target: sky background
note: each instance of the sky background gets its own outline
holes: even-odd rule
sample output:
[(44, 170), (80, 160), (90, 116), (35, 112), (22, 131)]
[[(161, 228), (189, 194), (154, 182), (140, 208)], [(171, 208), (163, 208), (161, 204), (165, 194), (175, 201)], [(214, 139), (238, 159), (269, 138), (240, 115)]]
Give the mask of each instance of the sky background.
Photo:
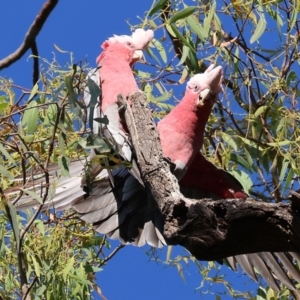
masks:
[[(126, 22), (127, 20), (132, 24), (140, 23), (137, 16), (143, 17), (145, 11), (150, 9), (152, 0), (102, 1), (97, 0), (81, 1), (61, 0), (44, 26), (37, 39), (38, 48), (40, 57), (46, 58), (51, 61), (54, 53), (63, 61), (69, 62), (69, 57), (58, 53), (54, 46), (54, 43), (64, 50), (73, 52), (75, 63), (87, 58), (92, 67), (95, 66), (95, 60), (100, 52), (100, 46), (103, 41), (114, 34), (130, 34), (130, 29)], [(214, 295), (207, 293), (208, 285), (197, 291), (203, 277), (192, 263), (182, 271), (186, 279), (185, 283), (178, 274), (176, 268), (167, 268), (161, 263), (150, 261), (146, 253), (150, 247), (138, 248), (129, 246), (122, 249), (97, 276), (99, 285), (106, 299), (155, 299), (159, 300), (166, 299), (215, 299)], [(0, 1), (1, 16), (0, 21), (0, 38), (1, 42), (0, 53), (0, 60), (16, 50), (22, 42), (26, 32), (45, 1), (39, 0), (31, 1), (27, 0), (17, 1)], [(8, 68), (1, 71), (0, 76), (13, 79), (16, 84), (30, 89), (32, 84), (32, 60), (28, 58), (31, 53), (27, 51), (23, 58)], [(255, 291), (258, 286), (245, 275), (231, 271), (227, 267), (223, 267), (221, 273), (227, 277), (223, 278), (233, 284), (235, 288), (241, 291)], [(173, 259), (176, 255), (188, 255), (182, 247), (175, 247), (172, 254)], [(160, 259), (166, 260), (166, 246), (161, 252)], [(223, 288), (214, 285), (212, 291), (223, 292)], [(227, 296), (222, 296), (222, 299), (232, 299)], [(117, 241), (112, 243), (113, 247), (118, 245)], [(182, 86), (182, 92), (186, 86)]]

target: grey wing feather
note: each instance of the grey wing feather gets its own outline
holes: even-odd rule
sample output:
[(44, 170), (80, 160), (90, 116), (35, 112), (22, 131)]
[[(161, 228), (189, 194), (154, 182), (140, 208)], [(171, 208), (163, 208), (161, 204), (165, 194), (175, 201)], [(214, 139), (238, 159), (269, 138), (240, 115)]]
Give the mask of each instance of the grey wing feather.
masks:
[(273, 276), (264, 262), (260, 257), (258, 254), (254, 253), (255, 254), (248, 254), (247, 256), (250, 263), (258, 270), (261, 275), (266, 281), (271, 288), (277, 291), (281, 290), (280, 289), (277, 282), (276, 281)]
[(290, 289), (294, 289), (295, 288), (294, 286), (279, 263), (274, 257), (272, 253), (264, 252), (260, 252), (262, 253), (257, 253), (270, 268), (271, 270), (278, 279)]
[[(278, 252), (275, 253), (275, 254), (280, 260), (284, 266), (286, 268), (293, 278), (299, 282), (300, 282), (300, 274), (298, 270), (297, 270), (292, 262), (289, 258), (286, 253)], [(298, 253), (294, 253), (296, 254), (296, 257), (300, 258)], [(294, 254), (292, 253), (291, 253), (292, 255)], [(300, 261), (299, 259), (298, 261)]]
[(235, 256), (235, 258), (238, 263), (241, 267), (253, 280), (257, 282), (257, 278), (253, 268), (249, 261), (247, 257), (247, 255), (237, 255), (239, 256)]

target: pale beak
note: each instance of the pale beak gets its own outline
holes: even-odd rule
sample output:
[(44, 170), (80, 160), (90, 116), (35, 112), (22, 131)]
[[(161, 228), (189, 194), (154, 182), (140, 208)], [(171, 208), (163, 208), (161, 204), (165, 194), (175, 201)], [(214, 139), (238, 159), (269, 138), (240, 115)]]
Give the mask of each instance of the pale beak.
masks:
[(211, 98), (211, 90), (207, 88), (208, 89), (204, 89), (200, 94), (199, 97), (199, 101), (197, 106), (200, 107), (204, 105), (207, 100)]
[(135, 62), (140, 60), (144, 57), (143, 52), (142, 50), (135, 50), (133, 54), (133, 61)]

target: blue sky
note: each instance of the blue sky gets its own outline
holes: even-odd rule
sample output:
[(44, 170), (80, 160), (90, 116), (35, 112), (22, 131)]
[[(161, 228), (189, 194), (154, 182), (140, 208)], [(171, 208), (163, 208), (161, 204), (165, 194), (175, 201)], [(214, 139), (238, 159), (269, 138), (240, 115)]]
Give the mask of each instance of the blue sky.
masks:
[[(73, 52), (75, 62), (87, 58), (91, 65), (95, 67), (95, 58), (99, 55), (101, 43), (113, 34), (129, 34), (130, 30), (126, 20), (133, 24), (139, 23), (137, 16), (143, 17), (144, 12), (152, 5), (152, 0), (136, 1), (132, 0), (122, 1), (101, 1), (97, 0), (81, 1), (62, 0), (57, 6), (37, 38), (37, 42), (40, 56), (51, 60), (54, 52), (59, 55), (55, 49), (54, 44), (58, 45), (61, 49)], [(105, 296), (109, 299), (191, 299), (215, 299), (215, 296), (207, 294), (201, 296), (200, 292), (195, 290), (200, 284), (202, 277), (195, 266), (191, 264), (183, 270), (186, 282), (182, 281), (175, 268), (165, 268), (163, 264), (158, 264), (153, 261), (149, 261), (149, 257), (145, 253), (148, 247), (142, 249), (129, 246), (121, 250), (98, 275), (98, 282)], [(15, 51), (22, 41), (27, 30), (43, 4), (45, 0), (25, 1), (0, 1), (1, 16), (0, 21), (1, 30), (0, 35), (1, 40), (0, 59)], [(30, 51), (23, 58), (12, 66), (0, 72), (0, 76), (13, 79), (16, 84), (31, 89), (32, 79), (32, 60), (28, 58)], [(234, 284), (235, 288), (244, 291), (250, 290), (254, 291), (257, 287), (247, 276), (235, 273), (224, 267), (221, 274), (226, 274), (226, 280)], [(173, 257), (178, 254), (187, 255), (181, 247), (175, 247)], [(166, 259), (166, 248), (161, 253), (161, 261)], [(222, 299), (231, 299), (231, 297), (222, 297)], [(220, 291), (217, 286), (212, 289)], [(114, 241), (112, 245), (118, 245)], [(203, 293), (207, 289), (202, 289)]]

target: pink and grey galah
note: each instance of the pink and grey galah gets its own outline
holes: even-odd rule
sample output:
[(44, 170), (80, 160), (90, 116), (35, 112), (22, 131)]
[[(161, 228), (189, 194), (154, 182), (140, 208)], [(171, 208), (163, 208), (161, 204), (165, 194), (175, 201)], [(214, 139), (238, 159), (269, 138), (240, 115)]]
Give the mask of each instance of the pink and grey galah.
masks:
[[(81, 187), (86, 183), (82, 179), (82, 170), (84, 166), (84, 160), (71, 163), (70, 168), (71, 179), (63, 177), (57, 179), (56, 168), (48, 170), (53, 177), (52, 183), (56, 186), (55, 195), (48, 198), (45, 208), (54, 208), (58, 210), (73, 208), (85, 222), (94, 224), (97, 231), (126, 243), (142, 246), (147, 243), (155, 247), (160, 247), (165, 244), (163, 233), (163, 218), (150, 191), (145, 188), (141, 182), (138, 172), (119, 167), (112, 170), (111, 175), (91, 158), (96, 154), (92, 153), (90, 158), (92, 163), (93, 181), (91, 190)], [(195, 199), (206, 197), (214, 199), (243, 198), (247, 197), (240, 183), (231, 175), (222, 169), (218, 168), (204, 158), (200, 151), (203, 143), (204, 128), (221, 88), (222, 74), (222, 68), (210, 66), (205, 73), (195, 75), (189, 80), (184, 98), (158, 125), (164, 156), (168, 157), (175, 165), (175, 174), (178, 179), (182, 193), (187, 197)], [(125, 159), (132, 161), (132, 152), (126, 131), (121, 123), (116, 102), (116, 98), (119, 93), (126, 95), (139, 90), (130, 68), (141, 56), (141, 50), (147, 46), (153, 37), (153, 31), (138, 29), (130, 36), (114, 36), (102, 44), (103, 51), (97, 60), (99, 69), (92, 71), (87, 75), (101, 88), (102, 94), (101, 110), (98, 105), (88, 111), (95, 119), (107, 115), (109, 122), (105, 128), (119, 147)], [(293, 287), (289, 280), (274, 261), (274, 254), (262, 253), (258, 254), (238, 256), (227, 259), (232, 267), (238, 262), (252, 278), (256, 278), (253, 270), (253, 266), (260, 270), (271, 286), (276, 289), (277, 284), (269, 270), (273, 269), (275, 273), (287, 286)], [(30, 197), (25, 195), (17, 204), (19, 209), (31, 207), (38, 203)], [(31, 188), (40, 189), (44, 182), (40, 180), (32, 180)], [(93, 122), (92, 127), (95, 135), (99, 132), (102, 125), (97, 122)], [(85, 102), (88, 107), (91, 101), (91, 96), (87, 88), (84, 97)], [(290, 267), (293, 276), (300, 281), (292, 267)], [(286, 256), (281, 254), (280, 261), (286, 260)]]

